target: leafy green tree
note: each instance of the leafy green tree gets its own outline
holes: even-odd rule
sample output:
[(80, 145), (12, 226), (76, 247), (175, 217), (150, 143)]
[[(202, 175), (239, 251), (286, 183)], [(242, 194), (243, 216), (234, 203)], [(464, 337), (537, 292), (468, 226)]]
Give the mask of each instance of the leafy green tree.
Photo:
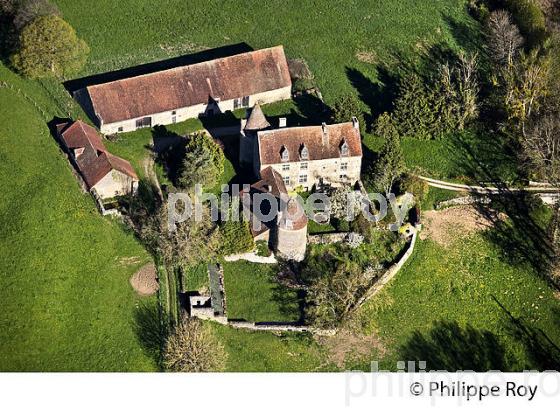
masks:
[(362, 109), (359, 102), (357, 98), (354, 94), (349, 94), (341, 97), (336, 100), (331, 110), (331, 121), (334, 123), (340, 123), (352, 121), (352, 117), (356, 117), (362, 126), (364, 122), (363, 117)]
[(398, 124), (398, 131), (404, 136), (408, 136), (424, 140), (433, 138), (432, 132), (434, 124), (436, 120), (436, 111), (434, 107), (433, 95), (427, 85), (424, 79), (417, 74), (413, 74), (404, 78), (400, 84), (398, 96), (395, 105), (394, 119), (396, 124)]
[(186, 189), (193, 189), (196, 184), (200, 184), (207, 188), (215, 187), (224, 171), (224, 164), (225, 158), (222, 149), (214, 140), (211, 136), (205, 133), (197, 133), (188, 137), (186, 148), (186, 153), (182, 163), (181, 171), (177, 182), (179, 187)]
[(405, 167), (402, 149), (400, 143), (400, 136), (392, 118), (389, 114), (385, 113), (378, 118), (375, 127), (375, 134), (383, 138), (384, 142), (380, 152), (379, 157), (373, 169), (372, 181), (375, 188), (389, 195), (394, 184), (401, 175), (405, 171)]
[(75, 30), (61, 18), (55, 15), (40, 16), (25, 26), (20, 35), (18, 50), (12, 55), (11, 60), (14, 67), (25, 76), (31, 78), (54, 77), (64, 78), (79, 72), (85, 64), (90, 49), (85, 42), (77, 37)]

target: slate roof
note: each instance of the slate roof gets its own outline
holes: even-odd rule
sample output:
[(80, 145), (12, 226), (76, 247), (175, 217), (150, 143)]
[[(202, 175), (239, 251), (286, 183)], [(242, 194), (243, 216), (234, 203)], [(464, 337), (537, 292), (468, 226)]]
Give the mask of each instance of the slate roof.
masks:
[(76, 163), (89, 189), (96, 185), (100, 180), (113, 170), (116, 170), (138, 181), (138, 176), (129, 162), (108, 152), (100, 136), (94, 128), (79, 120), (72, 123), (68, 122), (57, 126), (62, 141), (68, 149), (74, 150), (83, 148), (83, 152), (76, 158)]
[(287, 62), (282, 45), (271, 48), (264, 49), (171, 69), (87, 87), (95, 112), (105, 124), (146, 116), (209, 102), (210, 98), (224, 101), (291, 86), (291, 81)]
[(355, 128), (353, 122), (347, 123), (326, 125), (327, 138), (323, 138), (323, 126), (314, 126), (283, 128), (258, 132), (258, 139), (260, 162), (261, 166), (282, 163), (281, 154), (284, 149), (288, 149), (289, 157), (288, 162), (301, 161), (300, 156), (301, 149), (305, 146), (308, 151), (308, 161), (328, 159), (341, 157), (341, 147), (345, 141), (348, 146), (348, 157), (362, 156), (361, 139), (359, 129)]

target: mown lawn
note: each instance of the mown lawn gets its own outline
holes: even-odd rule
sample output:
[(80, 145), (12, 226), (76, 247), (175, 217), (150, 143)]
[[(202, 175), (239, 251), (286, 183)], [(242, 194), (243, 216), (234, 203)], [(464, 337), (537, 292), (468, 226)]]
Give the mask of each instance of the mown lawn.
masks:
[[(0, 141), (3, 147), (0, 156), (0, 296), (3, 305), (0, 320), (0, 371), (151, 371), (157, 368), (155, 360), (145, 352), (139, 338), (140, 326), (137, 320), (140, 306), (155, 304), (155, 298), (141, 299), (135, 295), (128, 281), (133, 272), (151, 259), (141, 245), (112, 221), (99, 215), (90, 196), (82, 193), (68, 163), (50, 135), (45, 121), (33, 105), (9, 89), (0, 88)], [(24, 91), (35, 96), (39, 102), (42, 94), (33, 83), (28, 83)], [(2, 71), (3, 78), (11, 77)]]
[(244, 319), (250, 321), (265, 321), (295, 322), (300, 319), (299, 298), (297, 292), (286, 288), (275, 282), (275, 276), (278, 271), (278, 265), (257, 264), (244, 261), (224, 262), (224, 283), (227, 296), (227, 303), (228, 317), (232, 319)]

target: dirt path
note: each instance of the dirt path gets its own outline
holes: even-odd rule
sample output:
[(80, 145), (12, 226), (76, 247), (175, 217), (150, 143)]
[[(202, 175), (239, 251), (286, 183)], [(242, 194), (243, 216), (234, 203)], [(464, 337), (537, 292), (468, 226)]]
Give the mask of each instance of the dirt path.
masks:
[(153, 157), (150, 155), (145, 158), (142, 163), (142, 166), (147, 179), (152, 183), (156, 190), (160, 199), (163, 200), (163, 193), (156, 174), (154, 170), (155, 163)]
[(452, 245), (456, 240), (467, 235), (492, 227), (493, 221), (506, 219), (506, 215), (494, 212), (490, 217), (483, 215), (473, 206), (466, 205), (462, 206), (457, 206), (437, 211), (427, 211), (422, 214), (423, 229), (420, 233), (420, 238), (424, 239), (428, 238), (445, 247)]

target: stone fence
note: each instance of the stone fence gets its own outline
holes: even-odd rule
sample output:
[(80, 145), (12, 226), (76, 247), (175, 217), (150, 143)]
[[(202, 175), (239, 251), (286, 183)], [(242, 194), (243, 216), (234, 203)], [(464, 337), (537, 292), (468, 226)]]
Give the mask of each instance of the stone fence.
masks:
[(321, 244), (329, 244), (343, 242), (347, 240), (349, 233), (345, 232), (339, 233), (315, 234), (308, 235), (308, 244), (318, 245)]
[(399, 272), (410, 257), (413, 253), (417, 237), (417, 230), (414, 230), (410, 241), (407, 249), (403, 255), (400, 260), (387, 269), (387, 270), (372, 286), (364, 296), (360, 299), (356, 305), (355, 310), (361, 306), (370, 299), (376, 294)]
[(277, 264), (278, 262), (273, 253), (267, 257), (257, 255), (255, 252), (247, 252), (249, 253), (235, 254), (229, 255), (224, 257), (225, 261), (230, 262), (236, 261), (243, 260), (255, 263), (266, 264)]
[(441, 209), (454, 206), (467, 205), (478, 204), (478, 203), (482, 204), (486, 204), (490, 203), (490, 198), (486, 197), (468, 196), (465, 196), (456, 198), (440, 202), (436, 205), (436, 209)]

